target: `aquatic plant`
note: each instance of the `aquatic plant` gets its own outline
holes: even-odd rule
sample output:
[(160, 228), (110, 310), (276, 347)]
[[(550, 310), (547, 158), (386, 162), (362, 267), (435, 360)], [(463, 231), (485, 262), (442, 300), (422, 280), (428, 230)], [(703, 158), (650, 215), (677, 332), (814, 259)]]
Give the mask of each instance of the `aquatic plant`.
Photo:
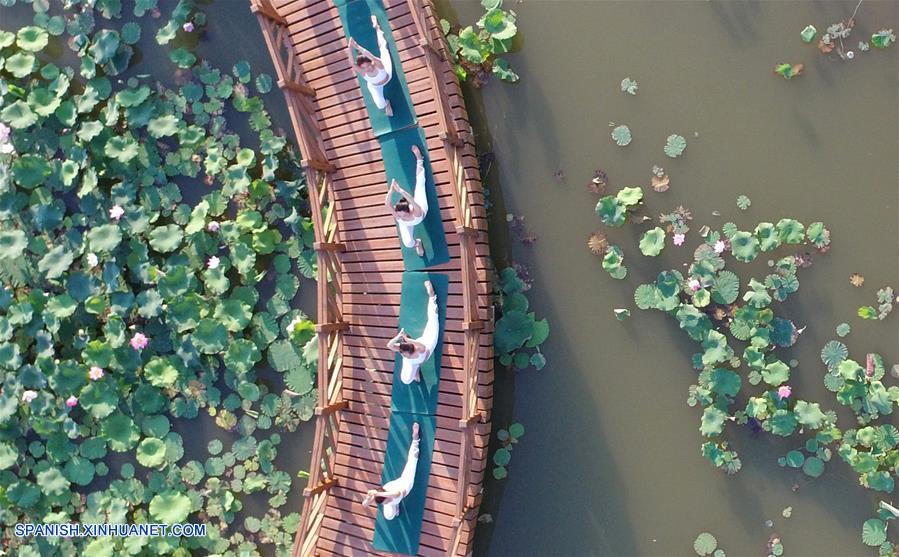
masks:
[(601, 257), (605, 255), (609, 247), (609, 244), (604, 234), (597, 232), (592, 233), (588, 239), (587, 245), (593, 254)]
[(792, 63), (778, 63), (774, 69), (774, 73), (780, 75), (786, 79), (791, 79), (794, 77), (801, 75), (804, 69), (804, 64), (800, 63), (790, 64)]
[(632, 137), (630, 129), (627, 125), (618, 125), (611, 131), (611, 136), (618, 146), (624, 146), (628, 145), (632, 141)]
[(507, 267), (500, 272), (494, 281), (494, 294), (497, 301), (498, 317), (495, 324), (494, 335), (494, 346), (500, 365), (522, 369), (532, 366), (539, 371), (546, 366), (546, 359), (540, 350), (540, 346), (549, 337), (550, 327), (546, 319), (537, 320), (535, 312), (529, 311), (529, 302), (525, 294), (529, 288), (513, 267)]
[[(879, 354), (867, 354), (863, 365), (849, 358), (849, 347), (837, 340), (828, 341), (821, 350), (821, 360), (827, 369), (823, 382), (839, 403), (853, 412), (858, 428), (839, 429), (835, 412), (798, 396), (789, 382), (796, 362), (785, 363), (780, 351), (795, 344), (805, 328), (780, 315), (782, 303), (799, 290), (799, 274), (811, 252), (827, 253), (831, 242), (830, 232), (820, 221), (806, 225), (792, 218), (782, 218), (776, 223), (760, 222), (751, 230), (741, 230), (731, 222), (716, 230), (704, 225), (699, 233), (703, 240), (685, 266), (660, 271), (654, 281), (638, 285), (632, 297), (639, 310), (659, 310), (673, 318), (680, 328), (699, 348), (692, 358), (698, 381), (689, 387), (688, 405), (700, 408), (699, 431), (705, 439), (700, 452), (716, 467), (731, 475), (742, 469), (742, 461), (725, 439), (728, 424), (747, 425), (780, 437), (804, 436), (804, 444), (778, 459), (779, 465), (799, 470), (812, 479), (821, 476), (835, 453), (858, 474), (860, 485), (875, 491), (893, 493), (899, 452), (899, 432), (893, 424), (877, 422), (892, 413), (899, 400), (899, 387), (884, 385), (885, 366)], [(788, 247), (804, 254), (786, 255), (770, 261), (768, 275), (744, 280), (727, 268), (731, 256), (736, 262), (751, 263), (762, 253)], [(642, 194), (622, 195), (631, 205), (616, 196), (605, 196), (596, 207), (599, 219), (608, 226), (617, 227), (627, 222), (627, 210), (642, 200)], [(640, 254), (654, 258), (664, 246), (665, 230), (658, 226), (643, 233), (639, 241)], [(864, 309), (868, 318), (886, 317), (896, 300), (892, 288), (886, 287), (877, 292), (878, 307)], [(675, 236), (686, 235), (689, 212), (682, 208), (675, 212), (658, 217)], [(602, 266), (615, 278), (624, 278), (622, 248), (610, 245)], [(769, 555), (782, 554), (782, 545), (776, 537), (769, 541)], [(715, 550), (706, 537), (697, 552)], [(844, 337), (851, 329), (842, 323), (836, 332)], [(748, 207), (748, 198), (737, 203)]]
[(736, 200), (736, 204), (739, 209), (745, 211), (751, 206), (751, 202), (750, 198), (744, 195), (739, 195)]
[(520, 78), (510, 67), (508, 61), (498, 55), (511, 52), (513, 48), (513, 40), (517, 33), (516, 16), (515, 11), (502, 9), (503, 0), (482, 0), (481, 3), (486, 11), (474, 26), (470, 25), (463, 28), (455, 27), (444, 19), (440, 20), (441, 28), (448, 42), (450, 56), (459, 79), (464, 81), (469, 80), (475, 87), (479, 87), (485, 83), (491, 73), (504, 81), (517, 82)]
[(637, 95), (638, 83), (630, 77), (627, 77), (622, 80), (620, 87), (622, 92), (625, 92), (631, 95)]
[(493, 460), (495, 466), (493, 470), (493, 477), (498, 480), (504, 479), (509, 474), (507, 469), (512, 456), (513, 445), (518, 443), (521, 437), (524, 435), (525, 429), (523, 425), (517, 422), (511, 424), (508, 429), (501, 429), (497, 431), (497, 438), (500, 444), (494, 453)]
[(711, 533), (703, 532), (698, 535), (693, 544), (694, 551), (700, 556), (709, 556), (714, 554), (718, 546), (717, 540)]
[(669, 157), (674, 158), (679, 157), (683, 152), (687, 146), (687, 142), (683, 136), (676, 134), (672, 134), (668, 136), (664, 150), (665, 154)]
[[(130, 68), (139, 27), (101, 28), (122, 15), (121, 2), (90, 2), (63, 16), (50, 16), (45, 2), (34, 2), (36, 25), (0, 35), (0, 119), (4, 122), (0, 171), (0, 205), (5, 213), (0, 232), (0, 478), (5, 524), (53, 520), (69, 522), (210, 522), (207, 538), (60, 539), (53, 543), (4, 535), (8, 550), (20, 555), (108, 555), (128, 553), (219, 554), (254, 551), (258, 544), (272, 544), (280, 552), (291, 545), (299, 514), (281, 514), (296, 471), (283, 471), (274, 464), (283, 433), (314, 415), (316, 347), (311, 320), (292, 306), (303, 276), (314, 277), (314, 255), (302, 176), (284, 137), (275, 134), (262, 99), (243, 91), (227, 73), (194, 59), (174, 90), (139, 74), (124, 81), (110, 78)], [(226, 451), (220, 438), (210, 442), (208, 459), (185, 461), (184, 440), (171, 424), (196, 419), (202, 414), (233, 437)], [(205, 21), (192, 2), (181, 1), (156, 36), (160, 45), (170, 42), (188, 20), (198, 27)], [(51, 36), (64, 36), (81, 64), (75, 69), (46, 61)], [(233, 523), (250, 497), (266, 497), (269, 510), (263, 517), (245, 515), (243, 528)], [(228, 113), (247, 115), (250, 149), (229, 127)], [(136, 17), (156, 8), (155, 2), (142, 0), (132, 6)]]
[(817, 29), (812, 25), (808, 25), (801, 31), (800, 35), (804, 43), (810, 43), (814, 40), (817, 35)]

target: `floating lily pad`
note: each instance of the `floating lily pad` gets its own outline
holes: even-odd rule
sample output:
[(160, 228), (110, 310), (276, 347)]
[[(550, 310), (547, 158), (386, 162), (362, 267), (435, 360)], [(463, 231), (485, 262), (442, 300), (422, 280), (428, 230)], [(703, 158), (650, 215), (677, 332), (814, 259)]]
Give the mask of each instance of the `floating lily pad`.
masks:
[(671, 158), (675, 158), (681, 155), (684, 151), (687, 145), (685, 138), (682, 135), (672, 134), (668, 136), (664, 150), (665, 154)]
[(611, 136), (618, 146), (625, 146), (629, 144), (632, 140), (631, 132), (628, 126), (624, 125), (617, 125), (611, 133)]
[(702, 532), (704, 533), (699, 534), (695, 540), (693, 546), (697, 555), (702, 556), (712, 555), (716, 549), (718, 544), (716, 538), (710, 533)]

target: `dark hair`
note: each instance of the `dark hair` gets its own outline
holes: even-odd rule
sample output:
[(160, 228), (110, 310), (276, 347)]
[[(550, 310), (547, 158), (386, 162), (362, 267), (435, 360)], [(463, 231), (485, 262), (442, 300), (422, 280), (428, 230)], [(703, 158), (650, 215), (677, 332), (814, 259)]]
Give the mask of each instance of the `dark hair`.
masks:
[(355, 62), (357, 66), (359, 66), (365, 63), (373, 63), (372, 59), (364, 55), (360, 55), (356, 58)]
[(399, 351), (403, 353), (410, 354), (414, 354), (415, 350), (414, 344), (407, 342), (400, 341), (399, 346)]
[(408, 201), (404, 198), (398, 201), (393, 207), (398, 211), (407, 213), (411, 212), (411, 207)]
[(374, 499), (377, 505), (378, 504), (379, 505), (383, 503), (386, 499), (386, 497), (380, 496), (376, 496)]

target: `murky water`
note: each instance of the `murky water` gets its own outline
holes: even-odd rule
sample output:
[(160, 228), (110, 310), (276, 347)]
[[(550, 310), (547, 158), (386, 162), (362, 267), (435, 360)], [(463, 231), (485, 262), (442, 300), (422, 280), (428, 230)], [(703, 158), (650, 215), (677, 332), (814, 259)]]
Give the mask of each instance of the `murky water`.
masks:
[[(850, 14), (856, 2), (616, 2), (506, 1), (517, 13), (523, 49), (509, 58), (523, 80), (515, 86), (494, 82), (471, 97), (483, 102), (479, 148), (497, 154), (490, 173), (494, 200), (509, 213), (524, 215), (529, 229), (540, 238), (534, 246), (513, 245), (513, 259), (528, 264), (535, 282), (532, 306), (550, 318), (553, 330), (545, 349), (550, 363), (543, 372), (497, 372), (498, 420), (515, 418), (528, 429), (514, 453), (507, 480), (491, 483), (487, 508), (496, 522), (479, 529), (478, 554), (494, 557), (528, 555), (692, 555), (692, 541), (700, 531), (713, 532), (728, 555), (763, 555), (769, 534), (780, 533), (789, 556), (871, 555), (860, 539), (861, 522), (873, 515), (877, 499), (858, 486), (855, 474), (836, 457), (817, 481), (778, 466), (775, 460), (800, 441), (729, 434), (745, 465), (739, 474), (728, 478), (700, 456), (699, 412), (685, 404), (688, 386), (696, 379), (689, 362), (694, 345), (666, 315), (635, 310), (632, 289), (655, 275), (661, 267), (688, 258), (693, 247), (669, 247), (656, 262), (637, 254), (638, 226), (608, 234), (624, 249), (630, 274), (624, 282), (612, 281), (585, 247), (587, 235), (600, 227), (585, 185), (598, 167), (608, 172), (614, 191), (627, 184), (648, 186), (652, 164), (662, 165), (672, 178), (668, 193), (646, 193), (652, 215), (683, 204), (694, 212), (693, 230), (732, 221), (744, 227), (789, 216), (807, 223), (822, 219), (832, 231), (833, 249), (800, 274), (801, 290), (786, 303), (785, 314), (809, 328), (790, 355), (801, 362), (792, 382), (799, 396), (839, 407), (823, 386), (819, 351), (841, 321), (852, 323), (852, 333), (845, 339), (856, 358), (877, 350), (891, 363), (899, 361), (896, 314), (882, 322), (864, 322), (854, 315), (858, 306), (872, 303), (877, 287), (899, 283), (897, 208), (897, 74), (899, 50), (860, 53), (848, 64), (799, 41), (799, 31), (811, 22), (820, 30)], [(883, 27), (899, 28), (899, 3), (864, 1), (851, 44)], [(452, 0), (449, 12), (463, 22), (472, 22), (483, 11), (478, 2)], [(674, 161), (662, 153), (666, 137), (673, 132), (687, 137), (686, 155)], [(805, 62), (805, 74), (789, 82), (771, 73), (775, 62)], [(609, 122), (629, 124), (635, 140), (627, 148), (616, 147), (610, 138)], [(619, 82), (628, 75), (640, 82), (636, 97), (620, 93)], [(616, 307), (631, 307), (635, 316), (621, 324), (611, 314)], [(863, 289), (854, 289), (846, 279), (854, 271), (868, 278)], [(739, 193), (751, 197), (752, 207), (741, 213), (734, 204)], [(566, 175), (560, 184), (552, 176), (558, 168)], [(780, 514), (792, 505), (792, 519)]]

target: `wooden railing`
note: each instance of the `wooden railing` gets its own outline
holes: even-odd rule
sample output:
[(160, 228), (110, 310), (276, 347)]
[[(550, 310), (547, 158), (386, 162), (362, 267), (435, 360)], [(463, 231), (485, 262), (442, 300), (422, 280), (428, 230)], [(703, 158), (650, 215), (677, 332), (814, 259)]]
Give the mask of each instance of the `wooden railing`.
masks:
[(452, 556), (457, 554), (465, 523), (473, 509), (469, 499), (476, 496), (469, 493), (471, 466), (474, 455), (474, 428), (484, 417), (478, 409), (478, 358), (481, 330), (483, 326), (478, 305), (476, 247), (478, 231), (473, 222), (471, 198), (465, 171), (462, 133), (470, 137), (471, 131), (466, 122), (466, 129), (460, 129), (449, 102), (450, 92), (447, 80), (454, 86), (455, 79), (445, 38), (438, 27), (431, 0), (407, 0), (419, 37), (419, 44), (424, 49), (432, 87), (432, 97), (438, 100), (437, 111), (442, 131), (440, 135), (450, 168), (450, 179), (453, 185), (454, 219), (461, 246), (460, 264), (462, 269), (464, 318), (463, 408), (459, 426), (462, 434), (455, 517), (453, 523), (453, 534), (446, 554)]
[(303, 491), (304, 500), (301, 523), (296, 533), (293, 551), (293, 557), (310, 556), (317, 542), (329, 490), (337, 481), (334, 469), (337, 452), (340, 412), (347, 404), (342, 398), (342, 364), (343, 332), (348, 328), (342, 314), (342, 286), (339, 255), (346, 248), (340, 241), (331, 177), (335, 167), (328, 162), (312, 102), (316, 92), (306, 84), (289, 38), (286, 20), (279, 15), (268, 0), (250, 0), (252, 12), (256, 15), (277, 73), (278, 85), (283, 92), (302, 158), (301, 163), (305, 176), (314, 232), (317, 267), (317, 303), (316, 330), (318, 346), (316, 425), (307, 487)]

